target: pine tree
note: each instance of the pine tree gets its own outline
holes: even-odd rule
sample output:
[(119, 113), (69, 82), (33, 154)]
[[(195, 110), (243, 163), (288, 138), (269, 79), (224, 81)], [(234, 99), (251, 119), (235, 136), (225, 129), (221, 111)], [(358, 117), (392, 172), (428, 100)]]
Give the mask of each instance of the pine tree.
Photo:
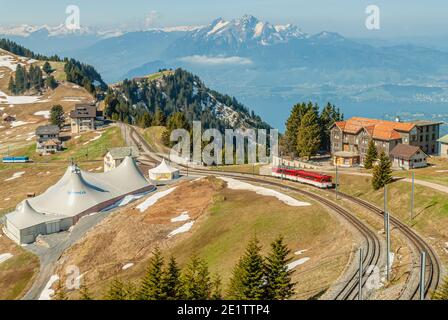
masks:
[(58, 86), (58, 84), (54, 77), (52, 76), (48, 76), (45, 81), (47, 87), (53, 90), (54, 89)]
[(160, 108), (157, 108), (152, 122), (152, 126), (163, 126), (165, 123), (165, 117), (163, 113)]
[(340, 110), (330, 103), (328, 102), (326, 106), (323, 109), (319, 117), (319, 125), (321, 129), (321, 149), (325, 151), (330, 151), (331, 147), (330, 130), (331, 127), (335, 122), (343, 120), (343, 116), (340, 112)]
[(167, 269), (166, 269), (162, 278), (162, 283), (161, 285), (164, 298), (170, 300), (174, 300), (179, 298), (181, 294), (181, 289), (180, 270), (174, 257), (171, 257), (168, 263)]
[(47, 61), (46, 61), (43, 66), (43, 71), (48, 75), (50, 75), (53, 71), (53, 70), (49, 62)]
[(213, 277), (211, 287), (212, 287), (211, 292), (211, 297), (209, 297), (213, 300), (222, 300), (222, 283), (219, 274), (215, 274)]
[(164, 260), (161, 251), (157, 246), (154, 250), (144, 277), (140, 287), (138, 296), (140, 300), (159, 300), (164, 297), (162, 288), (161, 283), (162, 283), (163, 271)]
[(303, 117), (299, 126), (297, 130), (297, 152), (300, 157), (309, 159), (316, 154), (319, 149), (320, 143), (320, 130), (317, 117), (315, 111), (310, 108)]
[(55, 300), (68, 300), (68, 297), (67, 297), (64, 285), (61, 279), (59, 279), (56, 284), (56, 287), (54, 292), (54, 296)]
[(265, 283), (266, 279), (265, 274), (265, 269), (264, 260), (260, 253), (262, 250), (258, 240), (255, 236), (249, 243), (243, 256), (235, 267), (230, 282), (229, 290), (228, 294), (231, 299), (242, 300), (258, 300), (267, 298)]
[(9, 90), (11, 94), (16, 94), (17, 92), (15, 82), (13, 77), (12, 74), (9, 80), (8, 89)]
[(65, 119), (64, 118), (64, 111), (62, 106), (60, 105), (53, 105), (50, 111), (50, 123), (54, 125), (58, 125), (60, 128), (64, 123)]
[(375, 161), (377, 160), (378, 156), (378, 152), (374, 142), (373, 139), (369, 141), (367, 153), (364, 162), (364, 168), (369, 169), (371, 169), (372, 168)]
[(193, 256), (190, 261), (187, 265), (183, 272), (181, 277), (182, 285), (182, 299), (189, 300), (205, 300), (210, 298), (211, 294), (211, 284), (210, 277), (207, 265), (205, 261), (196, 256)]
[(109, 288), (105, 298), (108, 300), (127, 300), (128, 298), (128, 293), (125, 285), (122, 281), (117, 278), (115, 278), (111, 284)]
[(432, 299), (437, 300), (448, 300), (448, 275), (444, 280), (442, 284), (439, 288), (433, 295)]
[(87, 286), (83, 284), (80, 288), (79, 291), (79, 299), (82, 300), (93, 300), (93, 298), (90, 291), (89, 290)]
[(288, 263), (293, 259), (288, 257), (291, 253), (287, 246), (283, 243), (283, 237), (279, 236), (271, 245), (271, 252), (266, 259), (267, 294), (269, 299), (274, 300), (284, 300), (290, 298), (294, 293), (294, 284), (291, 277), (293, 272), (294, 271), (288, 270)]
[(373, 172), (372, 185), (375, 191), (383, 187), (392, 181), (392, 164), (390, 160), (383, 150), (379, 157), (379, 164), (374, 167)]

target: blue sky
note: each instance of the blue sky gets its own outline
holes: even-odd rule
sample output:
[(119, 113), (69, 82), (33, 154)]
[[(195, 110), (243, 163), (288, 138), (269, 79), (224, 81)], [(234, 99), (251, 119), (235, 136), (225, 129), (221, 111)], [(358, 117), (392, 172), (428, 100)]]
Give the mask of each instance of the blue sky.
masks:
[[(368, 1), (362, 0), (233, 0), (220, 1), (208, 0), (133, 0), (117, 1), (95, 0), (23, 0), (21, 1), (9, 1), (0, 5), (1, 11), (8, 13), (2, 14), (1, 25), (33, 24), (46, 24), (55, 25), (65, 21), (65, 7), (70, 4), (79, 5), (81, 12), (81, 24), (89, 26), (135, 28), (144, 26), (144, 20), (149, 18), (152, 26), (196, 25), (209, 23), (213, 18), (220, 17), (231, 19), (249, 13), (272, 23), (292, 23), (300, 26), (303, 31), (310, 33), (326, 30), (338, 32), (347, 36), (380, 37), (406, 37), (432, 35), (448, 35), (448, 20), (446, 16), (448, 12), (448, 1), (444, 0), (372, 0)], [(365, 9), (369, 4), (377, 5), (381, 11), (381, 31), (369, 31), (363, 26), (366, 18)]]

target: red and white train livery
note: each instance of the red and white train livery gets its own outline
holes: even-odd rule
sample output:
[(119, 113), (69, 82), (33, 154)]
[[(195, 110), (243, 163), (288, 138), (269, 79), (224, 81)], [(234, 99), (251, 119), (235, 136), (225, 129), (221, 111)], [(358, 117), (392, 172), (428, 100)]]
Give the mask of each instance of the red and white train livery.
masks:
[(302, 170), (283, 168), (279, 168), (277, 167), (272, 169), (272, 176), (311, 185), (324, 189), (333, 187), (332, 178), (331, 176), (321, 174)]

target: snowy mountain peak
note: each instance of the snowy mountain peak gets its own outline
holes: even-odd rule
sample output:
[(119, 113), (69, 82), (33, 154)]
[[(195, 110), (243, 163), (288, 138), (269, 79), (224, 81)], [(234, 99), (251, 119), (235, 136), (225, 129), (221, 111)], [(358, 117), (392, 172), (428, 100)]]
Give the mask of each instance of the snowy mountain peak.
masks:
[(198, 30), (194, 37), (199, 38), (204, 37), (210, 40), (220, 40), (229, 43), (241, 43), (254, 42), (263, 45), (271, 45), (277, 43), (286, 42), (292, 39), (298, 39), (306, 37), (308, 36), (299, 30), (299, 28), (290, 24), (284, 25), (273, 25), (268, 22), (262, 21), (251, 15), (247, 14), (239, 18), (231, 21), (227, 21), (222, 18), (217, 18), (208, 26), (202, 29)]
[(79, 29), (74, 30), (67, 28), (65, 24), (61, 24), (56, 26), (43, 25), (37, 26), (32, 26), (24, 24), (19, 26), (7, 27), (0, 27), (0, 34), (3, 35), (13, 36), (28, 37), (36, 33), (44, 33), (50, 36), (55, 36), (76, 35), (74, 34), (83, 35), (93, 33), (90, 29), (86, 27), (82, 27)]

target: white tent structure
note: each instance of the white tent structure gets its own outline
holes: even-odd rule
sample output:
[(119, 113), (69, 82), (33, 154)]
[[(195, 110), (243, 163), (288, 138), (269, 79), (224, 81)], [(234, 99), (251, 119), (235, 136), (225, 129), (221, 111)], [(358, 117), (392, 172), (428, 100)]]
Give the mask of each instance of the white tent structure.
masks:
[(155, 181), (161, 181), (172, 180), (178, 178), (180, 175), (180, 171), (166, 163), (165, 159), (163, 159), (159, 166), (149, 170), (149, 179)]
[(107, 208), (119, 201), (127, 195), (143, 193), (154, 189), (142, 175), (132, 158), (126, 157), (119, 167), (106, 173), (91, 173), (82, 171), (75, 165), (71, 165), (59, 181), (39, 196), (24, 201), (12, 212), (6, 215), (6, 225), (5, 232), (18, 243), (32, 243), (39, 234), (48, 234), (66, 230), (76, 223), (83, 216)]

